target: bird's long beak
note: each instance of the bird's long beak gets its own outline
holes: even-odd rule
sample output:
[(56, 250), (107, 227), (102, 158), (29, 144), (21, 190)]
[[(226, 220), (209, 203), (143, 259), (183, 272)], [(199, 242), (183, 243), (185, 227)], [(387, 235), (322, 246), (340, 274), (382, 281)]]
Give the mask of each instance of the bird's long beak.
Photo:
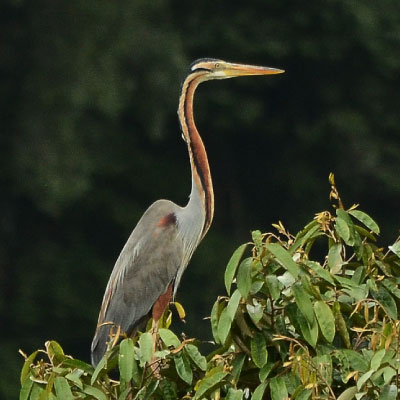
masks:
[(266, 67), (249, 65), (241, 64), (227, 63), (226, 67), (223, 71), (227, 77), (245, 76), (260, 75), (280, 74), (285, 72), (284, 70), (280, 69)]

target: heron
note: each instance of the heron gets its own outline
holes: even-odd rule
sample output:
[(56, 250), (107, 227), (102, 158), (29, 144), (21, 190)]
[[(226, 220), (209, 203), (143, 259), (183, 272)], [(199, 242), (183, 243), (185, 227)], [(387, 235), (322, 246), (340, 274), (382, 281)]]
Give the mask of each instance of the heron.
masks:
[(210, 228), (214, 212), (214, 200), (213, 187), (207, 155), (202, 139), (195, 125), (193, 113), (193, 101), (196, 88), (202, 82), (215, 79), (223, 79), (244, 76), (278, 74), (284, 72), (280, 69), (227, 62), (218, 59), (204, 58), (192, 63), (182, 85), (178, 109), (178, 115), (183, 138), (187, 145), (191, 170), (191, 192), (187, 205), (182, 207), (169, 200), (158, 200), (147, 209), (135, 227), (123, 248), (114, 266), (105, 291), (91, 348), (92, 364), (96, 366), (105, 353), (113, 325), (129, 336), (133, 336), (152, 316), (155, 327), (175, 295), (183, 274), (195, 250)]

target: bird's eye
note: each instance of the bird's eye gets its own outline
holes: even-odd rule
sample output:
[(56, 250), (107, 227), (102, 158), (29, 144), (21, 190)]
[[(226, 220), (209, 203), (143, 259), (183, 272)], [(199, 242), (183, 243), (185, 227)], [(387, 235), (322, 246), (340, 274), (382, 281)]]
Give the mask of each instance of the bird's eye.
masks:
[(220, 68), (221, 67), (220, 63), (216, 62), (218, 63), (214, 63), (216, 64), (214, 65), (216, 69)]

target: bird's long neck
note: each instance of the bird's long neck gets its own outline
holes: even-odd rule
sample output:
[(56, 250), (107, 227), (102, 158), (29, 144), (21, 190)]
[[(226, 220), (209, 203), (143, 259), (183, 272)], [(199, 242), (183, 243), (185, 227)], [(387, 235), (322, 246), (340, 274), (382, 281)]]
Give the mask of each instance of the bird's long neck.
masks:
[(202, 80), (202, 73), (193, 73), (185, 79), (182, 88), (182, 92), (179, 103), (178, 113), (183, 135), (188, 147), (191, 166), (192, 178), (192, 188), (189, 202), (186, 208), (192, 211), (201, 209), (204, 220), (201, 237), (205, 235), (211, 224), (214, 211), (214, 197), (213, 188), (209, 165), (205, 147), (194, 122), (193, 109), (193, 103), (194, 93), (198, 85)]

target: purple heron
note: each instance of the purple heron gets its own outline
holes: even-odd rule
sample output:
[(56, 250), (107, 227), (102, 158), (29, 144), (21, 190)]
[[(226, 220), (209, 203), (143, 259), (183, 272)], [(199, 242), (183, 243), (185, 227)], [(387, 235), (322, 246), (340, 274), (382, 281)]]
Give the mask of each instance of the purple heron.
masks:
[(285, 71), (279, 69), (231, 63), (215, 59), (199, 59), (192, 64), (182, 86), (178, 110), (178, 114), (183, 136), (188, 148), (191, 170), (192, 185), (189, 202), (183, 208), (168, 200), (158, 200), (148, 208), (129, 237), (116, 262), (106, 288), (91, 349), (92, 363), (96, 366), (106, 351), (112, 325), (119, 327), (126, 335), (132, 335), (152, 316), (155, 325), (175, 294), (183, 273), (197, 247), (207, 232), (213, 219), (214, 205), (213, 188), (209, 165), (205, 148), (194, 121), (193, 112), (193, 101), (195, 90), (200, 83), (209, 80), (245, 76), (278, 74)]

